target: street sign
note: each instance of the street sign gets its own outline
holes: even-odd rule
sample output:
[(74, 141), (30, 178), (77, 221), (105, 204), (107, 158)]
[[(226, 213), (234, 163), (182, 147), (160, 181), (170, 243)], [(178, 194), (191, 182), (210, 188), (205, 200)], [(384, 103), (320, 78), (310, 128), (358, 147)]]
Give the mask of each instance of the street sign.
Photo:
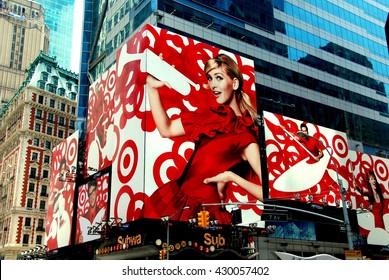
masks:
[(265, 213), (267, 212), (261, 214), (261, 220), (266, 221), (287, 221), (288, 219), (288, 214), (284, 213), (269, 212)]
[(363, 258), (361, 250), (345, 250), (345, 259), (348, 260), (362, 260)]

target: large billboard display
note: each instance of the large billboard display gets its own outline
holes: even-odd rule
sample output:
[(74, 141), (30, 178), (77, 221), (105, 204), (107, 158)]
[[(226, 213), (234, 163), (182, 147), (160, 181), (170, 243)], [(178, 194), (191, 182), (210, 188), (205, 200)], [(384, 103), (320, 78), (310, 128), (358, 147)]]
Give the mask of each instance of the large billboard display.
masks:
[(50, 186), (48, 208), (46, 223), (45, 238), (48, 251), (71, 245), (71, 238), (75, 190), (79, 140), (79, 132), (77, 131), (63, 141), (53, 149), (52, 158), (52, 168), (50, 178)]
[(107, 212), (108, 213), (107, 206), (109, 193), (110, 177), (110, 173), (108, 172), (103, 174), (98, 173), (96, 176), (92, 176), (88, 181), (78, 187), (77, 212), (76, 232), (75, 239), (76, 244), (87, 242), (101, 238), (104, 234), (103, 232), (99, 232), (100, 229), (104, 229), (104, 224), (108, 222)]
[(261, 208), (254, 203), (261, 204), (262, 193), (255, 93), (255, 79), (253, 61), (211, 46), (147, 24), (129, 40), (117, 53), (116, 63), (90, 87), (86, 161), (86, 172), (88, 176), (108, 166), (112, 166), (110, 210), (110, 217), (120, 218), (125, 222), (146, 218), (160, 219), (164, 215), (176, 220), (195, 218), (200, 210), (208, 210), (211, 218), (228, 225), (231, 221), (231, 207), (221, 204), (229, 202), (253, 202), (254, 204), (239, 207), (243, 210), (243, 224), (260, 220)]
[(355, 200), (354, 204), (357, 211), (357, 216), (360, 232), (360, 234), (366, 236), (368, 244), (381, 245), (385, 246), (389, 244), (389, 160), (382, 158), (373, 156), (358, 152), (350, 151), (349, 153), (351, 177), (351, 183), (355, 192)]
[(360, 234), (366, 236), (368, 244), (383, 245), (389, 244), (389, 160), (349, 150), (346, 134), (310, 123), (264, 111), (267, 162), (269, 177), (269, 194), (270, 198), (300, 201), (304, 203), (312, 203), (336, 207), (343, 207), (338, 181), (346, 189), (345, 200), (349, 208), (357, 211), (357, 215)]
[[(307, 202), (337, 206), (341, 205), (341, 199), (339, 189), (338, 181), (342, 181), (343, 187), (348, 188), (348, 183), (349, 171), (347, 167), (348, 155), (348, 147), (346, 134), (313, 124), (267, 112), (264, 112), (267, 161), (269, 176), (269, 196), (272, 198), (280, 198), (298, 200)], [(348, 194), (345, 201), (352, 203)]]

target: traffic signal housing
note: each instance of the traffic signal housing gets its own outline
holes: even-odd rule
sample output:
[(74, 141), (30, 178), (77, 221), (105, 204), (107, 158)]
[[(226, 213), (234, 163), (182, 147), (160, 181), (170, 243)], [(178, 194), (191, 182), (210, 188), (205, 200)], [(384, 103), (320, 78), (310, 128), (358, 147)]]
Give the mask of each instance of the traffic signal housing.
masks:
[(159, 251), (159, 259), (162, 260), (167, 259), (167, 250), (165, 249), (163, 249)]
[(209, 226), (210, 218), (209, 211), (207, 211), (203, 210), (199, 212), (198, 215), (197, 223), (199, 227), (203, 227), (204, 228)]

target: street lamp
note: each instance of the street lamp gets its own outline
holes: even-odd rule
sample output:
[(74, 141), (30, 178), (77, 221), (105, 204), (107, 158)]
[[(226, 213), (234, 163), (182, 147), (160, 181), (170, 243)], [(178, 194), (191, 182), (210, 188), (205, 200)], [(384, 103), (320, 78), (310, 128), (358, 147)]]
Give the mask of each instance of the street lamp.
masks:
[(352, 233), (350, 225), (350, 221), (349, 219), (345, 197), (346, 190), (343, 186), (342, 180), (340, 180), (339, 175), (338, 168), (337, 164), (334, 159), (331, 152), (324, 145), (320, 140), (315, 137), (310, 135), (303, 132), (298, 132), (305, 135), (304, 136), (310, 137), (316, 140), (327, 152), (330, 157), (330, 159), (333, 163), (335, 168), (337, 182), (340, 188), (340, 190), (342, 205), (344, 221), (344, 224), (346, 228), (347, 237), (349, 250), (353, 250), (353, 242)]
[(179, 209), (171, 215), (169, 216), (165, 216), (161, 217), (162, 222), (167, 224), (167, 233), (166, 231), (167, 238), (167, 250), (166, 259), (169, 260), (169, 254), (170, 250), (169, 237), (170, 239), (169, 235), (170, 223), (170, 219), (174, 217), (178, 212), (189, 209), (191, 207), (187, 206), (182, 207), (184, 208)]

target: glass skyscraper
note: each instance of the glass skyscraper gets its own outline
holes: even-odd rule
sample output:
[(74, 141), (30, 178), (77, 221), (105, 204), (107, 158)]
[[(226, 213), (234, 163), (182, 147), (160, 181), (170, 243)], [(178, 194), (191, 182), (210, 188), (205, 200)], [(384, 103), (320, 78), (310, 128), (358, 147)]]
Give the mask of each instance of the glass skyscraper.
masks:
[[(226, 0), (129, 0), (125, 1), (115, 0), (106, 1), (98, 0), (88, 0), (85, 14), (90, 18), (84, 30), (84, 48), (90, 45), (89, 65), (83, 67), (88, 73), (82, 72), (80, 79), (91, 82), (115, 62), (115, 52), (131, 35), (140, 26), (147, 22), (172, 31), (231, 51), (254, 60), (256, 73), (258, 108), (311, 122), (347, 133), (350, 140), (350, 149), (389, 158), (389, 56), (385, 33), (385, 24), (389, 11), (389, 3), (385, 0), (362, 1), (358, 0), (328, 1), (308, 0), (266, 0), (248, 1)], [(80, 96), (80, 112), (85, 111), (87, 94)]]
[(59, 64), (62, 67), (68, 70), (71, 70), (72, 46), (72, 40), (74, 16), (74, 10), (75, 0), (63, 0), (59, 1), (49, 0), (36, 0), (35, 2), (41, 4), (45, 10), (45, 20), (46, 24), (50, 30), (50, 38), (49, 55), (56, 58)]

